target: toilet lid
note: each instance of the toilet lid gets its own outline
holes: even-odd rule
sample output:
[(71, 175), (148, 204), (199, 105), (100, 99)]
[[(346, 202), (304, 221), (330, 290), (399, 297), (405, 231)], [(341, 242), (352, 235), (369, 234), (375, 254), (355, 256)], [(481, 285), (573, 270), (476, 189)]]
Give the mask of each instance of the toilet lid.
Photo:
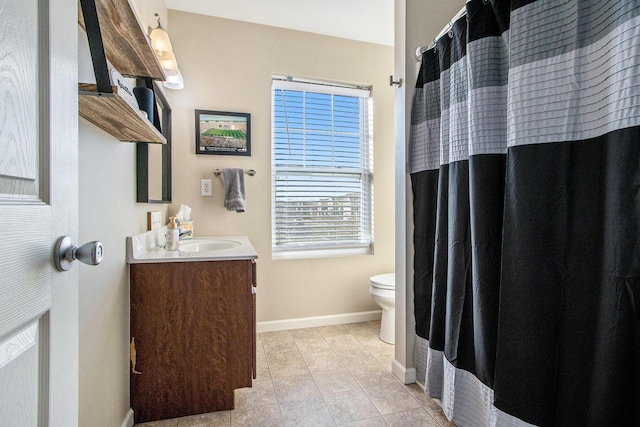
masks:
[(374, 276), (370, 278), (370, 282), (371, 286), (378, 288), (385, 289), (395, 289), (395, 273), (389, 273), (385, 274), (382, 274)]

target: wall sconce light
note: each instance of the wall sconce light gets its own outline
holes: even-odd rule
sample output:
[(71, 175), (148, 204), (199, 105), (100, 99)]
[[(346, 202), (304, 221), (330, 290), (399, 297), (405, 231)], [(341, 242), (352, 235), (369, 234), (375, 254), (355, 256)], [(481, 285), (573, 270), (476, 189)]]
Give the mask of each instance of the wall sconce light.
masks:
[(174, 53), (165, 53), (164, 58), (160, 59), (160, 64), (164, 71), (167, 76), (173, 76), (177, 75), (178, 71), (178, 65)]
[(174, 76), (167, 76), (167, 78), (165, 82), (164, 81), (164, 86), (170, 89), (178, 90), (184, 88), (184, 83), (182, 75), (179, 69), (176, 75)]
[(168, 33), (161, 27), (159, 15), (157, 13), (153, 15), (157, 18), (157, 27), (151, 30), (150, 35), (151, 41), (151, 45), (168, 79), (164, 82), (164, 86), (171, 89), (182, 89), (184, 85), (181, 73), (178, 66)]

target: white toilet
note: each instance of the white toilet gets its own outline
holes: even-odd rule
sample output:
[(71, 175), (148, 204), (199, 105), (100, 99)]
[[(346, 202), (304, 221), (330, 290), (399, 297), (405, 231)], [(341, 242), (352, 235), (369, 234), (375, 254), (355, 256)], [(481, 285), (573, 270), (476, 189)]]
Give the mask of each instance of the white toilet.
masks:
[(370, 292), (376, 302), (382, 309), (382, 315), (380, 333), (380, 339), (390, 344), (394, 344), (395, 340), (395, 273), (388, 273), (370, 277)]

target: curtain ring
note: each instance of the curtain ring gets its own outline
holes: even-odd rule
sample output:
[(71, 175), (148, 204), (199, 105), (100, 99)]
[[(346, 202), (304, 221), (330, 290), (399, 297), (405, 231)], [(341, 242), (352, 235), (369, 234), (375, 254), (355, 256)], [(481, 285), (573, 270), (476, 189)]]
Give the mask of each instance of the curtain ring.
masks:
[(453, 30), (453, 22), (451, 21), (449, 21), (449, 30), (447, 34), (448, 34), (449, 38), (453, 38), (454, 35)]

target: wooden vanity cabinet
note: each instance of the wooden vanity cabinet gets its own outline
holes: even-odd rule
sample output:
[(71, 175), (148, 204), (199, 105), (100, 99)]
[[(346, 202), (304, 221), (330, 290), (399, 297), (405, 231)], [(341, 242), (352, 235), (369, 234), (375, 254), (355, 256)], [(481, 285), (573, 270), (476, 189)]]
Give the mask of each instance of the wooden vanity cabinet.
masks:
[(131, 372), (130, 377), (131, 405), (134, 411), (136, 423), (179, 417), (234, 408), (234, 388), (251, 387), (255, 372), (255, 292), (255, 260), (233, 260), (223, 261), (130, 264), (131, 327)]

